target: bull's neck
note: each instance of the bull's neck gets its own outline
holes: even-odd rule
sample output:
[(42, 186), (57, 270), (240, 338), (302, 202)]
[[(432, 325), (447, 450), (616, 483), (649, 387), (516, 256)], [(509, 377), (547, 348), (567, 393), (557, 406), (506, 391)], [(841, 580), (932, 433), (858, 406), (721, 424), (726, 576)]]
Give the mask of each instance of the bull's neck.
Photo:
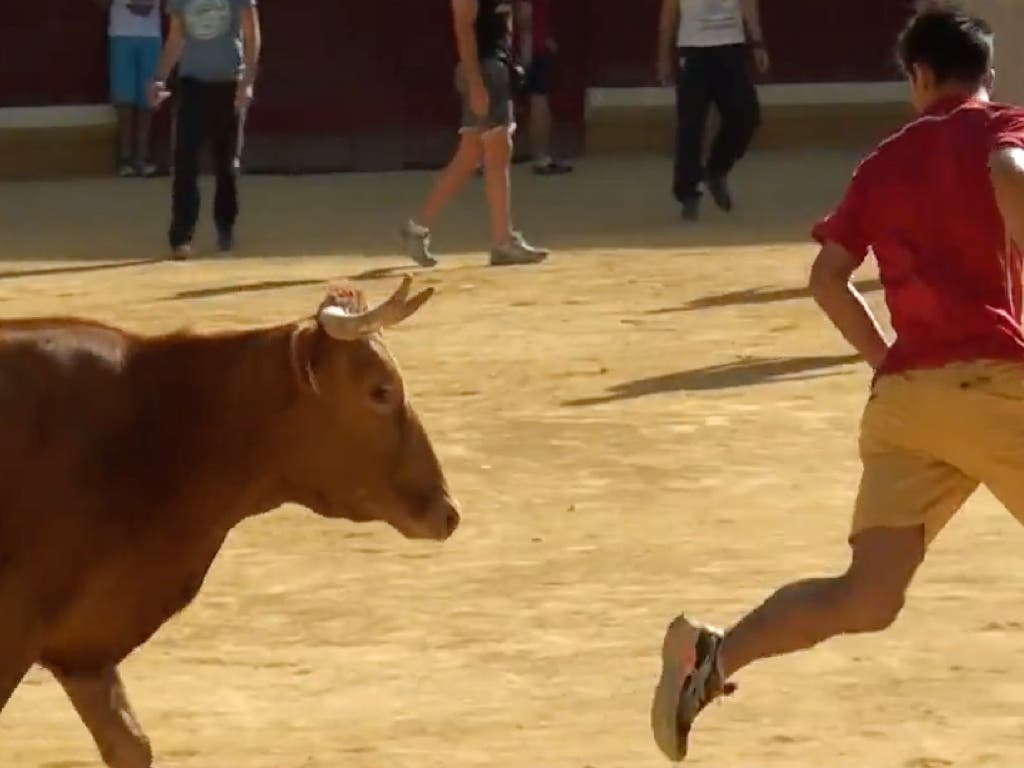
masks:
[(203, 504), (208, 514), (214, 507), (225, 518), (218, 522), (229, 528), (246, 517), (271, 510), (285, 501), (277, 461), (279, 426), (297, 396), (297, 384), (292, 356), (292, 337), (296, 326), (291, 325), (205, 336), (173, 336), (142, 344), (137, 370), (145, 391), (151, 393), (150, 411), (163, 413), (161, 432), (176, 446), (181, 461), (176, 470), (198, 475), (220, 503)]

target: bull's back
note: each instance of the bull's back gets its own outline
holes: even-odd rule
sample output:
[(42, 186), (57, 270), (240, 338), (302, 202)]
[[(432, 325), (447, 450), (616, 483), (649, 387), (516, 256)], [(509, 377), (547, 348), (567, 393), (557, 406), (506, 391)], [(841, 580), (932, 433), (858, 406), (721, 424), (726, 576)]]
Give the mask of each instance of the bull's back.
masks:
[(130, 402), (124, 381), (124, 367), (132, 339), (112, 328), (80, 321), (33, 320), (0, 322), (0, 465), (6, 469), (0, 476), (0, 503), (9, 508), (0, 510), (0, 516), (12, 514), (10, 507), (35, 508), (81, 479), (90, 456), (118, 427)]

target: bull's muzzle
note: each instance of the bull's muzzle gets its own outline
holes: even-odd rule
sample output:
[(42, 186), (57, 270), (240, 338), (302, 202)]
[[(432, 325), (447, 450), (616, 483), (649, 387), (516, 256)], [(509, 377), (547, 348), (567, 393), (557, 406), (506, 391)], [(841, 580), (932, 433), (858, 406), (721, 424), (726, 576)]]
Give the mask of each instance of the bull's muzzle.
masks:
[(460, 523), (461, 515), (458, 502), (447, 495), (440, 495), (431, 505), (424, 516), (425, 538), (441, 541), (445, 541), (451, 537)]

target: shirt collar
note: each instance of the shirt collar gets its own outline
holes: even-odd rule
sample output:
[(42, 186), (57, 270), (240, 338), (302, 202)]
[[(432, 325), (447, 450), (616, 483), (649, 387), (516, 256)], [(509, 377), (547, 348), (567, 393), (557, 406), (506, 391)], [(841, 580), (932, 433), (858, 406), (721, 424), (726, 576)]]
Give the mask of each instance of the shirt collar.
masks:
[(966, 104), (980, 102), (979, 94), (973, 94), (957, 93), (944, 96), (934, 101), (931, 105), (924, 113), (925, 116), (945, 115), (951, 112)]

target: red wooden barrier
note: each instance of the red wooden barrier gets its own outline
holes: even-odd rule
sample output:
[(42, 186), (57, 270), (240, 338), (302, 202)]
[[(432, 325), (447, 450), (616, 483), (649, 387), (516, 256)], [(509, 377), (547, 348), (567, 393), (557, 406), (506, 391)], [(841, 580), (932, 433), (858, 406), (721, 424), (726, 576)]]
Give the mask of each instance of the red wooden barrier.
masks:
[[(445, 160), (454, 143), (459, 107), (451, 82), (455, 57), (448, 0), (300, 0), (260, 0), (265, 46), (261, 76), (251, 116), (247, 166), (252, 170), (373, 169), (434, 165)], [(105, 17), (91, 0), (34, 0), (8, 3), (0, 29), (0, 106), (103, 103), (107, 97)], [(762, 0), (765, 28), (775, 63), (773, 82), (875, 81), (898, 78), (892, 54), (895, 33), (909, 13), (911, 0)], [(553, 27), (562, 49), (552, 100), (564, 140), (577, 147), (582, 139), (586, 87), (652, 84), (658, 0), (553, 0)]]

